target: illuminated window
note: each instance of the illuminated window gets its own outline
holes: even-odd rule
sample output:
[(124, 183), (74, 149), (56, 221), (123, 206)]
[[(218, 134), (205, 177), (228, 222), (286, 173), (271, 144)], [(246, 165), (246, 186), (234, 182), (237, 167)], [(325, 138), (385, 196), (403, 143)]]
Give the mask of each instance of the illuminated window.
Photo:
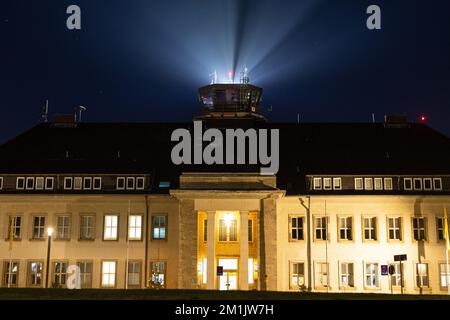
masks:
[(73, 178), (71, 177), (65, 177), (64, 180), (64, 189), (67, 190), (71, 190), (73, 187)]
[(429, 281), (428, 264), (426, 263), (416, 263), (416, 286), (419, 288), (428, 288), (429, 286)]
[(420, 178), (414, 178), (414, 190), (422, 190), (422, 179)]
[(25, 178), (23, 177), (18, 177), (16, 180), (16, 189), (21, 190), (23, 190), (25, 187)]
[(248, 221), (248, 241), (251, 242), (253, 241), (253, 221), (254, 220), (250, 219)]
[(402, 223), (401, 222), (401, 217), (395, 217), (391, 218), (388, 218), (388, 234), (389, 240), (402, 240), (402, 236), (401, 227)]
[(167, 234), (166, 231), (167, 221), (167, 216), (165, 215), (155, 215), (153, 218), (153, 239), (162, 239), (160, 240), (166, 239)]
[(58, 215), (56, 221), (57, 219), (57, 231), (56, 238), (60, 240), (66, 240), (70, 239), (70, 217), (67, 215)]
[(3, 177), (0, 177), (0, 190), (4, 189), (3, 188)]
[(90, 177), (85, 177), (83, 183), (83, 189), (86, 190), (91, 190), (92, 188), (92, 178)]
[(373, 179), (371, 178), (364, 178), (364, 186), (365, 190), (373, 190)]
[(81, 177), (75, 177), (74, 180), (74, 190), (81, 190), (83, 186), (83, 178)]
[(233, 219), (225, 220), (227, 219), (220, 219), (219, 222), (219, 241), (226, 242), (232, 242), (237, 241), (237, 220)]
[(139, 261), (131, 261), (129, 262), (128, 263), (128, 286), (134, 286), (138, 287), (140, 286), (141, 272), (141, 262)]
[(342, 240), (346, 240), (350, 241), (353, 239), (352, 232), (352, 221), (353, 221), (352, 217), (340, 217), (338, 218), (339, 224), (339, 239)]
[(304, 240), (303, 223), (303, 217), (291, 217), (290, 220), (290, 240)]
[(142, 215), (130, 215), (129, 218), (129, 240), (141, 240), (142, 238)]
[[(447, 265), (443, 263), (441, 263), (439, 264), (440, 276), (440, 287), (443, 288), (447, 288), (450, 282), (450, 274), (448, 270), (449, 270), (450, 270), (450, 264)], [(447, 268), (448, 266), (448, 269)]]
[(354, 286), (354, 264), (352, 263), (341, 263), (340, 266), (340, 287), (343, 288), (353, 288)]
[(364, 236), (364, 240), (373, 240), (373, 241), (377, 240), (377, 224), (376, 217), (367, 217), (363, 219)]
[(249, 284), (253, 284), (254, 282), (254, 259), (250, 258), (249, 260), (248, 258), (248, 282)]
[(101, 190), (102, 180), (102, 178), (100, 177), (94, 177), (93, 180), (93, 190)]
[(54, 178), (52, 177), (46, 177), (45, 180), (45, 189), (48, 190), (53, 190), (54, 186)]
[(152, 285), (156, 287), (164, 287), (165, 285), (165, 280), (166, 262), (156, 261), (155, 261), (151, 263), (151, 272), (152, 270), (151, 281)]
[(383, 179), (381, 178), (374, 178), (374, 182), (375, 190), (383, 190)]
[(54, 266), (53, 271), (53, 282), (52, 286), (55, 287), (61, 287), (66, 284), (67, 272), (67, 266), (68, 266), (67, 262), (57, 261), (52, 265)]
[(125, 188), (125, 178), (123, 177), (118, 177), (116, 181), (116, 189), (119, 190), (124, 190)]
[(413, 189), (412, 180), (412, 178), (404, 178), (404, 190), (405, 190), (409, 191)]
[(384, 189), (387, 190), (393, 190), (393, 185), (392, 178), (384, 178)]
[(439, 191), (443, 190), (442, 189), (442, 179), (440, 178), (434, 178), (433, 180), (433, 184), (434, 190)]
[(377, 263), (366, 263), (365, 266), (365, 287), (370, 289), (371, 288), (379, 288), (379, 264)]
[(290, 265), (290, 289), (294, 290), (298, 290), (303, 286), (305, 285), (305, 272), (304, 263), (296, 262), (291, 262)]
[(45, 181), (44, 177), (37, 177), (36, 180), (36, 184), (35, 189), (38, 190), (43, 190), (44, 188), (44, 181)]
[(127, 185), (126, 183), (126, 189), (129, 190), (134, 190), (135, 188), (135, 178), (133, 177), (127, 177), (126, 181)]
[(95, 215), (82, 215), (80, 219), (80, 239), (83, 240), (93, 240), (95, 237)]
[(9, 261), (4, 261), (3, 265), (2, 282), (3, 286), (7, 287), (10, 286), (17, 286), (18, 284), (19, 265), (19, 261), (11, 261), (7, 260)]
[(316, 190), (322, 190), (322, 179), (320, 178), (313, 178), (313, 189)]
[(118, 238), (118, 215), (106, 215), (104, 218), (104, 229), (103, 240), (117, 240)]
[(333, 189), (336, 190), (342, 190), (342, 178), (333, 178)]
[(33, 190), (34, 188), (35, 179), (32, 177), (27, 177), (26, 180), (26, 189), (29, 190)]
[(45, 216), (33, 216), (33, 229), (32, 238), (35, 239), (44, 239), (45, 235)]
[(42, 285), (43, 275), (43, 262), (41, 261), (32, 261), (34, 262), (29, 262), (28, 267), (28, 282), (29, 286), (34, 286), (38, 287)]
[(207, 232), (208, 234), (207, 225), (207, 219), (204, 219), (203, 222), (203, 241), (206, 242), (207, 242)]
[(11, 224), (13, 223), (12, 227), (13, 239), (16, 240), (20, 240), (21, 238), (21, 227), (22, 217), (20, 216), (14, 216), (14, 223), (12, 220), (12, 216), (9, 216), (8, 221), (7, 240), (11, 239), (10, 238), (11, 232)]
[(364, 188), (363, 183), (363, 179), (361, 178), (356, 178), (354, 179), (355, 185), (355, 190), (363, 190)]
[(426, 218), (420, 217), (414, 217), (416, 218), (412, 218), (413, 226), (413, 234), (414, 240), (418, 241), (422, 241), (426, 240)]
[(317, 217), (314, 219), (315, 225), (315, 240), (327, 240), (327, 224), (328, 220), (327, 217)]
[[(391, 276), (391, 286), (394, 287), (401, 287), (401, 276), (400, 263), (393, 263), (389, 265), (392, 266), (394, 270), (394, 272)], [(404, 266), (403, 267), (404, 269)]]
[(80, 272), (81, 288), (91, 288), (92, 286), (92, 274), (93, 266), (92, 262), (88, 261), (81, 261), (77, 262), (77, 264), (78, 268), (79, 266)]
[(320, 262), (316, 262), (315, 267), (315, 280), (316, 288), (325, 288), (329, 286), (328, 265), (328, 263)]
[(101, 283), (102, 287), (115, 287), (116, 283), (116, 261), (103, 261), (102, 264), (102, 279)]
[(332, 188), (332, 179), (330, 178), (323, 178), (323, 189), (326, 190), (331, 190)]

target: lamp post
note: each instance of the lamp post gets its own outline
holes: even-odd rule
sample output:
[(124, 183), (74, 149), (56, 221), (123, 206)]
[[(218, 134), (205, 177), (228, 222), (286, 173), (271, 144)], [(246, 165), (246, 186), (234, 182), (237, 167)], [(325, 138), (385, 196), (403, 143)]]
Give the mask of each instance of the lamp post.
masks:
[(53, 228), (49, 227), (47, 230), (48, 239), (47, 256), (46, 275), (46, 284), (45, 288), (48, 288), (49, 278), (50, 261), (51, 245), (51, 239), (53, 231)]

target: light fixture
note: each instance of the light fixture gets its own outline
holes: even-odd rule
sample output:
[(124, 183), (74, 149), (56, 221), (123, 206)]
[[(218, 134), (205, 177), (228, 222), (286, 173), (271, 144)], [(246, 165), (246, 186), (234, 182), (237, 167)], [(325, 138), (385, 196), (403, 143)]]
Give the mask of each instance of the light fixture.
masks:
[(47, 228), (47, 234), (50, 238), (51, 237), (53, 233), (53, 229), (54, 228), (51, 227)]
[(230, 228), (232, 219), (232, 215), (230, 213), (226, 213), (224, 219), (224, 221), (226, 228)]

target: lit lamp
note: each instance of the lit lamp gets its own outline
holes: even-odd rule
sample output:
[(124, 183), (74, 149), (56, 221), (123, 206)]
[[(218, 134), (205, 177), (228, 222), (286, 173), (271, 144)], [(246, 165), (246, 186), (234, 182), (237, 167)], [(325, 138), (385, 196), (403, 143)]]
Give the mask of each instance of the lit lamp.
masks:
[(227, 213), (224, 218), (224, 222), (227, 229), (229, 229), (231, 225), (232, 217), (230, 213)]
[(47, 256), (46, 275), (46, 284), (45, 288), (48, 288), (49, 276), (50, 261), (51, 243), (51, 239), (53, 232), (53, 228), (49, 227), (47, 230), (48, 240)]

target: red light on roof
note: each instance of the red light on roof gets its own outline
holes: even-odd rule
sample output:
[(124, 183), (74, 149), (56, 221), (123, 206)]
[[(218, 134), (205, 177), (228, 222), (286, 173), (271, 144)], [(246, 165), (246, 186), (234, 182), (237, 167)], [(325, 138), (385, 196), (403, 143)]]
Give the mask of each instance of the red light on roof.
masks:
[(424, 115), (421, 115), (420, 118), (421, 123), (422, 122), (426, 122), (428, 119), (428, 117)]

